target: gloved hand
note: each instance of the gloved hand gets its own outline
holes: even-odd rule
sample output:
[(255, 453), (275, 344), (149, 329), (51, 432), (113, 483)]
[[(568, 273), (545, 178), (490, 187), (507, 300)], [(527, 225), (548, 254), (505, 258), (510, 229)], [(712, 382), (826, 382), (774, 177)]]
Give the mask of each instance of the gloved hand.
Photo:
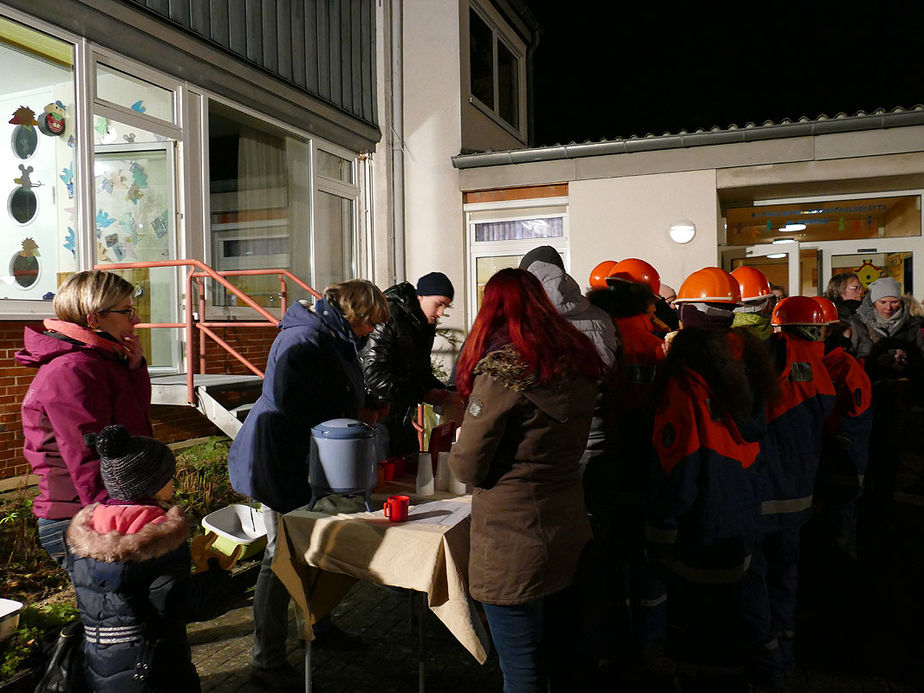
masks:
[(217, 537), (214, 532), (210, 531), (204, 535), (197, 536), (191, 541), (190, 550), (196, 573), (207, 571), (215, 565), (226, 572), (232, 570), (243, 551), (243, 547), (238, 545), (230, 557), (211, 548)]

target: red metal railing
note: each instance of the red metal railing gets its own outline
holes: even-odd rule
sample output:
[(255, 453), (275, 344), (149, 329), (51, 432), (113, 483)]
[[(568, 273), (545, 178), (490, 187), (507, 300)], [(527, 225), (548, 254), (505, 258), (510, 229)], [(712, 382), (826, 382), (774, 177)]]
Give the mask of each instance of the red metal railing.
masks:
[[(186, 369), (187, 403), (195, 405), (194, 371), (194, 333), (198, 329), (199, 373), (206, 373), (206, 350), (208, 337), (252, 372), (262, 378), (264, 374), (237, 350), (214, 332), (215, 328), (275, 327), (279, 320), (240, 289), (228, 281), (226, 277), (241, 276), (278, 275), (280, 280), (280, 302), (281, 314), (285, 315), (288, 305), (287, 278), (316, 298), (321, 298), (321, 294), (288, 270), (280, 269), (227, 270), (218, 271), (195, 259), (127, 263), (97, 264), (93, 269), (108, 270), (189, 267), (186, 277), (185, 321), (181, 323), (138, 323), (137, 328), (183, 328), (186, 334)], [(205, 320), (207, 305), (207, 293), (203, 279), (212, 278), (262, 316), (266, 320), (253, 322)], [(418, 437), (419, 449), (423, 450), (424, 430), (423, 405), (417, 407), (417, 421), (412, 422)], [(193, 290), (194, 284), (198, 295), (199, 320), (193, 310)]]
[[(237, 350), (215, 333), (214, 328), (275, 327), (280, 320), (225, 278), (231, 276), (278, 275), (280, 280), (281, 315), (286, 312), (288, 305), (287, 279), (293, 282), (316, 298), (322, 297), (318, 292), (288, 270), (282, 269), (265, 269), (217, 271), (196, 259), (173, 260), (126, 263), (98, 264), (93, 267), (98, 270), (124, 270), (179, 267), (189, 267), (186, 277), (185, 310), (184, 323), (139, 323), (139, 328), (185, 328), (186, 340), (186, 366), (187, 402), (195, 404), (194, 375), (195, 352), (194, 341), (195, 330), (199, 332), (199, 358), (198, 373), (206, 373), (206, 339), (210, 338), (217, 344), (251, 371), (262, 378), (264, 374)], [(204, 279), (213, 279), (238, 299), (258, 313), (264, 320), (254, 322), (205, 320), (207, 299)], [(194, 309), (193, 293), (194, 287), (198, 296), (198, 319)]]

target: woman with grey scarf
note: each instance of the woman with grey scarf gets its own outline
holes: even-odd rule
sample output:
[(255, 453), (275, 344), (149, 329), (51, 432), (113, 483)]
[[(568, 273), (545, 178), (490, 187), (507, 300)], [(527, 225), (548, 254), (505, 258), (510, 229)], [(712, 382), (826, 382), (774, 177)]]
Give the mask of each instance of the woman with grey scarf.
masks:
[[(889, 529), (895, 521), (893, 499), (902, 458), (907, 453), (915, 453), (918, 445), (917, 438), (905, 436), (899, 432), (914, 430), (913, 404), (920, 406), (922, 397), (920, 384), (924, 378), (924, 319), (911, 315), (901, 300), (902, 292), (898, 282), (888, 276), (870, 284), (868, 293), (851, 319), (851, 342), (856, 358), (865, 360), (865, 369), (871, 380), (873, 417), (870, 439), (869, 457), (863, 492), (857, 506), (857, 536), (859, 560), (872, 570), (894, 557), (897, 547), (893, 542), (894, 532)], [(883, 606), (872, 603), (868, 607), (874, 610)]]
[[(852, 351), (859, 360), (869, 356), (876, 343), (887, 338), (894, 343), (907, 344), (908, 348), (916, 350), (914, 357), (924, 356), (924, 319), (910, 314), (903, 304), (901, 285), (892, 277), (884, 277), (870, 284), (869, 291), (850, 321)], [(907, 353), (895, 353), (896, 360), (907, 359)], [(893, 351), (901, 352), (900, 348)]]

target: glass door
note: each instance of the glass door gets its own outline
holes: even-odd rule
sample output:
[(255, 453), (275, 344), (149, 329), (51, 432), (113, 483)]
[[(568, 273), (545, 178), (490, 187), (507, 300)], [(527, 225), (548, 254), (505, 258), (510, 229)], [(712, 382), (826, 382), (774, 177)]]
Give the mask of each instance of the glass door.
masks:
[[(94, 264), (142, 263), (177, 259), (178, 255), (182, 201), (177, 172), (182, 169), (182, 155), (181, 88), (174, 80), (94, 48), (91, 86), (93, 97), (92, 121), (85, 124), (86, 133), (93, 142), (92, 168), (86, 171), (92, 182), (90, 202), (92, 235), (88, 239), (94, 249), (91, 255)], [(182, 271), (174, 267), (119, 270), (119, 274), (135, 285), (134, 303), (142, 323), (176, 323), (180, 321), (181, 282)], [(144, 329), (138, 331), (149, 366), (155, 372), (176, 372), (182, 369), (184, 339), (181, 330)]]
[[(782, 288), (785, 296), (802, 293), (805, 283), (803, 275), (800, 244), (796, 241), (790, 241), (782, 244), (766, 244), (749, 246), (742, 248), (731, 248), (722, 252), (724, 270), (731, 271), (741, 266), (751, 266), (761, 271), (773, 286)], [(811, 272), (807, 275), (811, 278)]]
[(825, 286), (830, 278), (836, 274), (848, 272), (857, 274), (865, 287), (880, 277), (889, 276), (899, 282), (904, 293), (914, 295), (924, 284), (924, 269), (914, 263), (915, 245), (912, 239), (878, 239), (872, 242), (860, 243), (853, 241), (830, 242), (818, 244), (818, 250), (821, 256), (822, 272)]
[[(176, 258), (175, 197), (173, 146), (171, 142), (96, 145), (94, 171), (96, 214), (96, 260), (98, 264), (158, 261)], [(120, 274), (135, 285), (134, 303), (142, 322), (159, 323), (176, 321), (178, 299), (174, 268), (142, 268), (131, 270), (119, 270)], [(138, 330), (149, 365), (153, 368), (173, 370), (179, 362), (178, 343), (169, 330)]]

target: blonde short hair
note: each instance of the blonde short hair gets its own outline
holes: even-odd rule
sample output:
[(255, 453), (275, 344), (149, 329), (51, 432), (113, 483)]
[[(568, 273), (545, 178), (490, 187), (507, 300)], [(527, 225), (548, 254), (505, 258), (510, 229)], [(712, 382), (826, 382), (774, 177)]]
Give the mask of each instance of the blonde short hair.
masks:
[(370, 281), (361, 279), (352, 279), (330, 285), (323, 290), (324, 298), (338, 306), (346, 319), (350, 321), (355, 318), (368, 320), (373, 325), (387, 321), (390, 313), (387, 299), (379, 288)]
[(75, 273), (62, 284), (53, 300), (53, 307), (58, 318), (88, 328), (87, 315), (113, 308), (127, 297), (132, 295), (134, 291), (133, 285), (117, 274), (96, 270), (89, 270)]

